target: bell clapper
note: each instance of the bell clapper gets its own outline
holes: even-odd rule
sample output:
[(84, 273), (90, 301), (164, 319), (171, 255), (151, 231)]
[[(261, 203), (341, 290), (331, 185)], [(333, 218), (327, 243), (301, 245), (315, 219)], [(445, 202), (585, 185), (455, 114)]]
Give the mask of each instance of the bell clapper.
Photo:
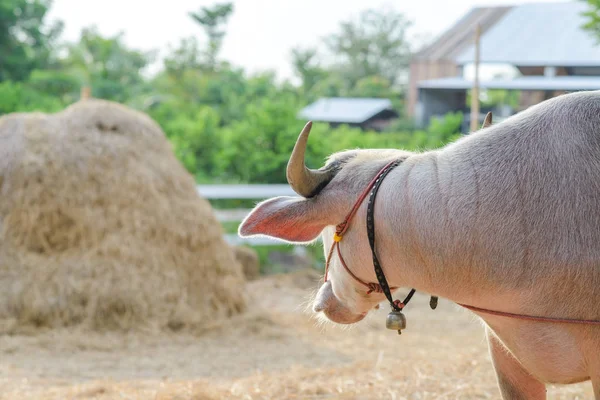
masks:
[(400, 335), (402, 330), (406, 328), (406, 318), (401, 311), (393, 310), (388, 315), (386, 321), (386, 328), (393, 330), (397, 330)]

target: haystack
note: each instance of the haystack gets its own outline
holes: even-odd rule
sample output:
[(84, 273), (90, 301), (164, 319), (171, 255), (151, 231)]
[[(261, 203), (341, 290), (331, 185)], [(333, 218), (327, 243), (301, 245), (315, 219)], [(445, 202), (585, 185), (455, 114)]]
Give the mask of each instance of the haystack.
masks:
[(249, 247), (241, 246), (231, 246), (237, 261), (241, 264), (245, 278), (248, 280), (252, 280), (257, 279), (260, 275), (260, 261), (257, 251)]
[(246, 307), (243, 271), (232, 251), (222, 238), (223, 232), (207, 201), (199, 197), (193, 178), (176, 159), (168, 141), (158, 125), (146, 115), (115, 103), (98, 100), (87, 100), (75, 104), (56, 114), (28, 113), (6, 115), (0, 118), (0, 332), (14, 332), (35, 327), (81, 326), (96, 329), (127, 329), (135, 327), (177, 329), (209, 323), (241, 313)]

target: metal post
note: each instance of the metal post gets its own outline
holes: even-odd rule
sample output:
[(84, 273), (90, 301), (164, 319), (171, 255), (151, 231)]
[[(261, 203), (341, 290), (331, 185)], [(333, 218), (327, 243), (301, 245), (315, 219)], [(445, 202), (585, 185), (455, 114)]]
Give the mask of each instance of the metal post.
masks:
[(475, 73), (471, 96), (471, 112), (470, 131), (472, 132), (477, 130), (479, 126), (479, 122), (478, 120), (480, 108), (479, 99), (479, 73), (480, 51), (480, 45), (481, 27), (478, 23), (475, 30), (475, 54), (474, 63)]

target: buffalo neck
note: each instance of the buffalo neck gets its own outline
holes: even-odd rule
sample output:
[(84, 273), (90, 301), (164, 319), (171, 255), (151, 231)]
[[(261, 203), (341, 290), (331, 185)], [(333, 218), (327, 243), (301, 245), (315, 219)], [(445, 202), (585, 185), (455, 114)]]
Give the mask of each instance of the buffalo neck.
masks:
[[(460, 204), (460, 194), (452, 193), (452, 165), (442, 165), (437, 152), (428, 152), (409, 157), (405, 162), (387, 177), (379, 192), (375, 207), (377, 252), (390, 285), (408, 288), (413, 287), (422, 292), (460, 302), (474, 301), (483, 296), (490, 283), (483, 280), (484, 274), (480, 273), (469, 259), (473, 253), (473, 234), (471, 222), (473, 210), (472, 204)], [(457, 210), (465, 218), (457, 219), (457, 213), (450, 210)]]

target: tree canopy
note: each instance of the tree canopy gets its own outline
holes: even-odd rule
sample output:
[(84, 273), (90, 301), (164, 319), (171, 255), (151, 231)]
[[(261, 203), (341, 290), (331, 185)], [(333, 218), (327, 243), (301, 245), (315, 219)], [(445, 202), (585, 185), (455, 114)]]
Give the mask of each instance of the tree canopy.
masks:
[(57, 48), (57, 40), (63, 29), (63, 24), (58, 21), (52, 23), (47, 20), (47, 15), (52, 3), (51, 0), (0, 0), (0, 55), (0, 81), (12, 80), (16, 82), (26, 80), (33, 69), (44, 69), (52, 67)]
[(585, 19), (585, 22), (582, 26), (582, 28), (591, 34), (594, 38), (597, 43), (600, 44), (600, 0), (581, 0), (587, 3), (587, 10), (582, 13), (582, 15)]
[[(290, 51), (290, 62), (299, 83), (279, 82), (271, 71), (249, 75), (244, 69), (224, 61), (219, 55), (227, 33), (228, 21), (235, 11), (232, 3), (221, 3), (191, 11), (187, 14), (198, 26), (198, 34), (181, 40), (167, 49), (167, 54), (159, 61), (156, 51), (142, 51), (126, 45), (123, 33), (105, 37), (94, 25), (83, 29), (77, 41), (70, 43), (60, 40), (63, 25), (62, 21), (49, 21), (47, 16), (52, 4), (50, 0), (0, 0), (0, 94), (0, 114), (18, 111), (56, 111), (77, 100), (82, 86), (91, 86), (93, 97), (117, 101), (145, 112), (157, 121), (166, 133), (178, 158), (199, 182), (232, 182), (283, 183), (289, 154), (305, 122), (296, 116), (303, 107), (321, 97), (341, 96), (386, 98), (391, 100), (402, 117), (385, 132), (366, 131), (346, 126), (330, 127), (325, 124), (315, 124), (307, 155), (309, 164), (318, 168), (331, 152), (358, 147), (435, 148), (457, 138), (463, 116), (459, 112), (434, 121), (427, 130), (415, 130), (402, 114), (405, 82), (411, 50), (406, 34), (412, 23), (402, 14), (390, 9), (368, 9), (352, 20), (343, 22), (321, 41), (321, 49), (296, 47)], [(158, 71), (151, 76), (147, 69), (155, 62), (160, 62)]]

